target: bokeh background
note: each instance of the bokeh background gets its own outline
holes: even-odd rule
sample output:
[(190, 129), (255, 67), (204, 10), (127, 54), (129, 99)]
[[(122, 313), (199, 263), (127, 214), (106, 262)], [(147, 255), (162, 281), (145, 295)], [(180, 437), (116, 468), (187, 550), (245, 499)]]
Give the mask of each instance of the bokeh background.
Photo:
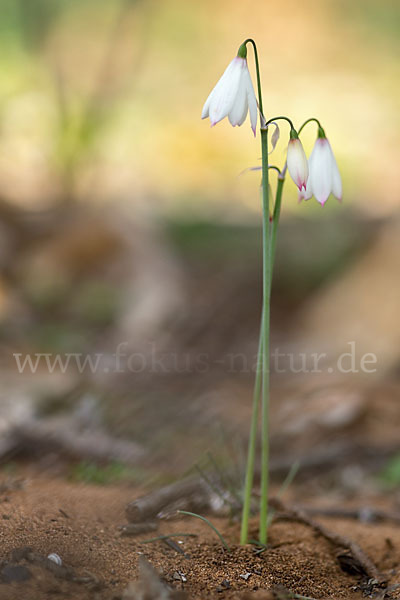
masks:
[[(208, 450), (242, 464), (251, 404), (252, 363), (256, 350), (261, 291), (259, 173), (242, 171), (260, 164), (259, 136), (254, 140), (248, 122), (234, 130), (225, 120), (212, 130), (200, 117), (205, 98), (245, 38), (254, 37), (259, 49), (266, 116), (289, 115), (298, 127), (309, 116), (319, 117), (331, 142), (344, 180), (343, 204), (331, 198), (323, 209), (313, 200), (298, 205), (294, 183), (286, 182), (273, 295), (273, 347), (294, 357), (296, 369), (273, 370), (272, 456), (290, 451), (278, 470), (322, 443), (344, 441), (350, 430), (358, 445), (382, 444), (385, 461), (398, 437), (400, 341), (399, 220), (400, 195), (398, 169), (400, 158), (399, 98), (400, 4), (395, 0), (283, 0), (277, 4), (259, 0), (250, 2), (157, 0), (0, 0), (0, 248), (1, 420), (4, 460), (32, 451), (41, 465), (59, 465), (60, 455), (74, 459), (76, 477), (99, 477), (91, 462), (111, 460), (117, 477), (127, 463), (138, 480), (161, 476), (167, 479), (187, 470)], [(335, 368), (338, 356), (350, 348), (355, 343), (357, 366), (366, 352), (377, 356), (377, 371), (367, 374), (359, 368), (344, 373)], [(301, 353), (327, 353), (322, 373), (303, 371), (297, 357)], [(19, 369), (15, 355), (36, 357), (38, 353), (62, 357), (50, 366), (42, 356), (34, 369)], [(102, 357), (98, 369), (78, 368), (73, 358), (65, 368), (66, 354)], [(280, 141), (270, 160), (283, 165), (288, 132), (282, 124)], [(316, 129), (309, 125), (302, 140), (310, 153)], [(115, 356), (119, 345), (124, 356), (117, 366)], [(232, 366), (232, 354), (242, 363)], [(254, 76), (252, 52), (248, 62)]]

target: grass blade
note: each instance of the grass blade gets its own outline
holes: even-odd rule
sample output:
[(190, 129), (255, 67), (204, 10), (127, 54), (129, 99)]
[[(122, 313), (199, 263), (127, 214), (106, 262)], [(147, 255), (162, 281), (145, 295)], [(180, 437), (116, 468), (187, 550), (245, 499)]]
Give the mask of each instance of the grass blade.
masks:
[(208, 524), (208, 525), (216, 534), (220, 540), (222, 544), (228, 552), (231, 552), (231, 548), (228, 545), (223, 537), (213, 524), (206, 518), (198, 514), (187, 511), (181, 510), (177, 510), (178, 514), (182, 514), (200, 519), (201, 520)]

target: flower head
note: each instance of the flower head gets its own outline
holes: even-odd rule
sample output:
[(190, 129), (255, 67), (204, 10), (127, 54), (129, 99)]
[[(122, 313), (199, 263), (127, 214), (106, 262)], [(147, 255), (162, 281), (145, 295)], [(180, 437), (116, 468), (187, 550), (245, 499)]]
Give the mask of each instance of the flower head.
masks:
[(202, 119), (209, 117), (212, 127), (227, 116), (232, 126), (238, 126), (242, 125), (246, 118), (249, 110), (252, 130), (255, 136), (257, 121), (257, 102), (246, 59), (246, 48), (243, 44), (239, 49), (238, 55), (231, 61), (220, 79), (209, 95), (204, 105), (202, 113)]
[(288, 145), (287, 156), (287, 165), (290, 175), (300, 191), (304, 188), (305, 191), (309, 173), (308, 163), (302, 144), (296, 132), (292, 129), (290, 136), (291, 138)]
[(329, 142), (321, 127), (309, 160), (309, 178), (305, 190), (300, 193), (300, 200), (304, 199), (307, 200), (313, 195), (323, 207), (331, 192), (340, 202), (342, 198), (342, 186), (341, 177)]

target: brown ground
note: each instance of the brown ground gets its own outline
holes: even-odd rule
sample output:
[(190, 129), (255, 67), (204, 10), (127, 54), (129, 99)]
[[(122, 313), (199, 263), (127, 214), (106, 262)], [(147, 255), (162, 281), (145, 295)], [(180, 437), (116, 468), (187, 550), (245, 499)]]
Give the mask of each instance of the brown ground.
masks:
[[(126, 523), (124, 507), (141, 492), (123, 485), (103, 487), (69, 483), (62, 479), (52, 479), (23, 471), (24, 482), (21, 489), (3, 489), (0, 506), (1, 566), (0, 600), (8, 600), (29, 598), (55, 600), (62, 598), (110, 600), (120, 598), (130, 582), (138, 578), (138, 558), (143, 555), (157, 570), (170, 587), (187, 592), (188, 598), (272, 598), (266, 590), (284, 588), (293, 593), (318, 599), (329, 598), (355, 599), (373, 593), (373, 597), (383, 597), (382, 590), (370, 586), (360, 575), (347, 573), (342, 570), (336, 556), (339, 550), (305, 525), (279, 520), (271, 526), (268, 550), (256, 555), (254, 546), (240, 547), (234, 544), (238, 538), (238, 525), (225, 519), (210, 517), (232, 547), (231, 553), (223, 549), (215, 535), (204, 523), (192, 518), (162, 522), (159, 531), (134, 538), (120, 536), (119, 525)], [(400, 526), (391, 524), (367, 524), (349, 519), (325, 518), (317, 519), (332, 531), (350, 537), (360, 545), (392, 585), (400, 580)], [(144, 544), (143, 540), (172, 532), (193, 533), (198, 537), (172, 538), (185, 553), (178, 552), (162, 541)], [(27, 582), (4, 583), (10, 564), (25, 566), (32, 576)], [(50, 553), (56, 553), (62, 558), (64, 569), (47, 570), (49, 565), (40, 561)], [(395, 590), (387, 597), (400, 598), (400, 590)], [(292, 488), (290, 503), (295, 501), (296, 490)], [(250, 534), (256, 537), (256, 522)], [(81, 582), (72, 581), (72, 577), (84, 578)], [(357, 505), (371, 502), (364, 498)], [(137, 592), (128, 598), (137, 598)]]

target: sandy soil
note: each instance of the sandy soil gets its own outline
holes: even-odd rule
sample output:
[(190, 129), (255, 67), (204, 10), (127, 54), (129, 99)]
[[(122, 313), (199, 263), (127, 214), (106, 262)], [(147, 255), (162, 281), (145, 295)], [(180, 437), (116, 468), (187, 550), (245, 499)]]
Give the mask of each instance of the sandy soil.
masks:
[[(253, 546), (240, 547), (234, 544), (238, 538), (238, 524), (220, 518), (210, 517), (232, 547), (228, 553), (205, 523), (189, 518), (161, 522), (158, 532), (143, 534), (134, 538), (122, 536), (119, 527), (126, 523), (124, 506), (142, 492), (123, 485), (103, 487), (69, 483), (62, 479), (23, 473), (23, 485), (3, 485), (0, 501), (0, 537), (1, 543), (0, 600), (33, 598), (46, 600), (63, 598), (108, 600), (122, 598), (129, 583), (138, 579), (138, 559), (143, 556), (155, 567), (164, 582), (174, 590), (185, 591), (188, 598), (289, 598), (296, 594), (318, 599), (331, 598), (355, 599), (367, 596), (383, 598), (383, 589), (374, 585), (359, 573), (345, 573), (338, 560), (338, 548), (303, 524), (279, 520), (271, 526), (268, 549), (257, 555)], [(369, 524), (349, 519), (324, 517), (317, 520), (332, 531), (349, 537), (360, 545), (391, 585), (400, 581), (400, 526), (389, 523)], [(195, 537), (174, 537), (175, 549), (162, 541), (143, 543), (150, 538), (171, 533), (193, 533)], [(124, 598), (145, 597), (151, 599), (152, 593), (136, 589), (130, 595), (126, 592)], [(62, 560), (62, 568), (48, 562), (45, 557), (56, 552)], [(395, 590), (385, 597), (400, 598), (400, 590)], [(254, 538), (257, 534), (257, 526), (255, 522), (250, 533)], [(292, 502), (297, 490), (291, 489)]]

